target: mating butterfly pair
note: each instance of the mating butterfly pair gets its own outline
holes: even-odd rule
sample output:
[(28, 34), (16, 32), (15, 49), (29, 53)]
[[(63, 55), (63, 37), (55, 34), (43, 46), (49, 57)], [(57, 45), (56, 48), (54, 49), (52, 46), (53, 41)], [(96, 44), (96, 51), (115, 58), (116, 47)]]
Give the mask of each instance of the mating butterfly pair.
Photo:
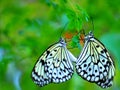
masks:
[(78, 74), (79, 75), (84, 79), (90, 82), (95, 83), (100, 86), (100, 87), (105, 88), (112, 86), (113, 82), (114, 75), (115, 73), (115, 69), (113, 61), (105, 47), (102, 43), (93, 36), (92, 32), (89, 33), (89, 34), (85, 36), (85, 43), (82, 51), (78, 59), (73, 56), (70, 51), (67, 50), (66, 45), (66, 44), (63, 38), (59, 39), (61, 40), (55, 44), (51, 46), (41, 55), (39, 59), (36, 63), (32, 71), (32, 78), (34, 82), (38, 85), (42, 87), (43, 86), (53, 82), (54, 83), (61, 83), (71, 79), (72, 76), (74, 71), (73, 70), (72, 60), (74, 62), (76, 62), (76, 70)]

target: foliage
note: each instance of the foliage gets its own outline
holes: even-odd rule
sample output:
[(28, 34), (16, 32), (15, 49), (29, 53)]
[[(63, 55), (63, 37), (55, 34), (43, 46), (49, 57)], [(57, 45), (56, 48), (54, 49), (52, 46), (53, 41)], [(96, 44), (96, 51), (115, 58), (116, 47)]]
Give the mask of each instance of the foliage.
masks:
[[(41, 88), (35, 85), (31, 79), (30, 74), (31, 76), (31, 71), (34, 65), (38, 58), (45, 50), (48, 46), (58, 41), (61, 35), (62, 30), (64, 34), (69, 31), (73, 33), (76, 32), (80, 32), (81, 29), (84, 29), (87, 34), (93, 27), (90, 17), (93, 17), (94, 25), (94, 33), (96, 37), (102, 41), (109, 50), (111, 54), (114, 58), (114, 60), (116, 67), (116, 75), (114, 81), (114, 85), (108, 90), (118, 90), (120, 87), (120, 80), (119, 76), (120, 72), (120, 47), (119, 49), (120, 43), (120, 30), (119, 32), (120, 24), (120, 13), (119, 0), (112, 1), (108, 0), (98, 0), (100, 1), (92, 0), (37, 0), (11, 0), (9, 1), (5, 0), (1, 0), (0, 3), (0, 87), (2, 87), (2, 90), (27, 90), (25, 89), (34, 90), (39, 90), (54, 89), (59, 90), (63, 89), (74, 90), (82, 89), (103, 90), (96, 85), (89, 83), (82, 79), (75, 73), (72, 79), (64, 83), (58, 84), (51, 84)], [(74, 49), (69, 49), (75, 56), (79, 56), (80, 51), (82, 46), (79, 43), (79, 39), (78, 35), (74, 35), (70, 44)], [(77, 46), (77, 51), (76, 49)]]

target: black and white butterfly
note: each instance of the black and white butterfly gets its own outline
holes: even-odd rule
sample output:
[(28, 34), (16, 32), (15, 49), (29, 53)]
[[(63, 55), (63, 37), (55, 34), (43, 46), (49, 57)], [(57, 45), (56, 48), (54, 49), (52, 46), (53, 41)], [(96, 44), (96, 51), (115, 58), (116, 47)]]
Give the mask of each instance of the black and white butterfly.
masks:
[(32, 71), (32, 78), (34, 82), (38, 85), (42, 87), (43, 86), (53, 82), (54, 83), (60, 83), (64, 82), (68, 80), (72, 77), (73, 73), (73, 68), (72, 61), (76, 61), (77, 59), (70, 53), (71, 52), (67, 50), (66, 45), (66, 44), (63, 38), (62, 38), (59, 40), (60, 41), (50, 46), (40, 57), (36, 63)]
[(115, 68), (114, 63), (111, 57), (105, 47), (100, 41), (95, 38), (92, 32), (89, 32), (89, 34), (85, 36), (85, 43), (80, 55), (76, 63), (76, 70), (79, 75), (84, 79), (90, 82), (96, 83), (98, 85), (103, 88), (106, 88), (112, 86), (113, 82), (113, 80), (115, 73)]

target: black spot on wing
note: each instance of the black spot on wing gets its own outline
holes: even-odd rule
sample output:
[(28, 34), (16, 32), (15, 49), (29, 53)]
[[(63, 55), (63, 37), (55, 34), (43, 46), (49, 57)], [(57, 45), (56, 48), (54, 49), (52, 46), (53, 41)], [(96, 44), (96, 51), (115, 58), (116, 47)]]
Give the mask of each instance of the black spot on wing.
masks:
[(89, 71), (91, 71), (91, 68), (89, 68)]
[(99, 48), (99, 45), (96, 45), (96, 48)]
[(101, 69), (102, 69), (101, 65), (100, 68)]
[(84, 68), (85, 67), (88, 65), (84, 64)]
[(47, 53), (47, 55), (51, 52), (49, 51), (45, 52)]
[(46, 58), (47, 58), (50, 53), (50, 51), (46, 51), (46, 55), (47, 53)]
[(108, 65), (111, 65), (111, 62), (109, 61), (108, 60), (106, 64)]
[(104, 53), (107, 53), (107, 50), (105, 48), (101, 51), (99, 51), (103, 54)]
[(64, 59), (63, 57), (63, 61), (66, 61), (65, 57)]
[(52, 56), (52, 53), (49, 55)]
[(54, 49), (55, 52), (58, 50)]
[(104, 51), (103, 50), (99, 52), (101, 52), (103, 55)]
[(97, 70), (94, 71), (97, 72)]
[(94, 57), (94, 54), (92, 54), (92, 57)]
[(107, 51), (105, 48), (104, 50), (105, 54)]
[(40, 62), (43, 66), (45, 63), (43, 59), (42, 58)]
[(102, 61), (103, 62), (105, 62), (104, 58)]

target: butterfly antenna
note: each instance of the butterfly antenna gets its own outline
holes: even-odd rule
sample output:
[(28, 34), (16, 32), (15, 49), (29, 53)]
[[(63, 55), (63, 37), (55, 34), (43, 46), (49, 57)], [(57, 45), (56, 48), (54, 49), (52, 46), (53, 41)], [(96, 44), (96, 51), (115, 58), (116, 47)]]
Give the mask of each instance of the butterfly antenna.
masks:
[(65, 30), (65, 28), (66, 28), (68, 23), (66, 23), (62, 29), (60, 35), (61, 39), (62, 37), (62, 35)]
[(91, 17), (92, 27), (92, 29), (93, 27), (92, 32), (94, 32), (94, 24), (93, 17)]

